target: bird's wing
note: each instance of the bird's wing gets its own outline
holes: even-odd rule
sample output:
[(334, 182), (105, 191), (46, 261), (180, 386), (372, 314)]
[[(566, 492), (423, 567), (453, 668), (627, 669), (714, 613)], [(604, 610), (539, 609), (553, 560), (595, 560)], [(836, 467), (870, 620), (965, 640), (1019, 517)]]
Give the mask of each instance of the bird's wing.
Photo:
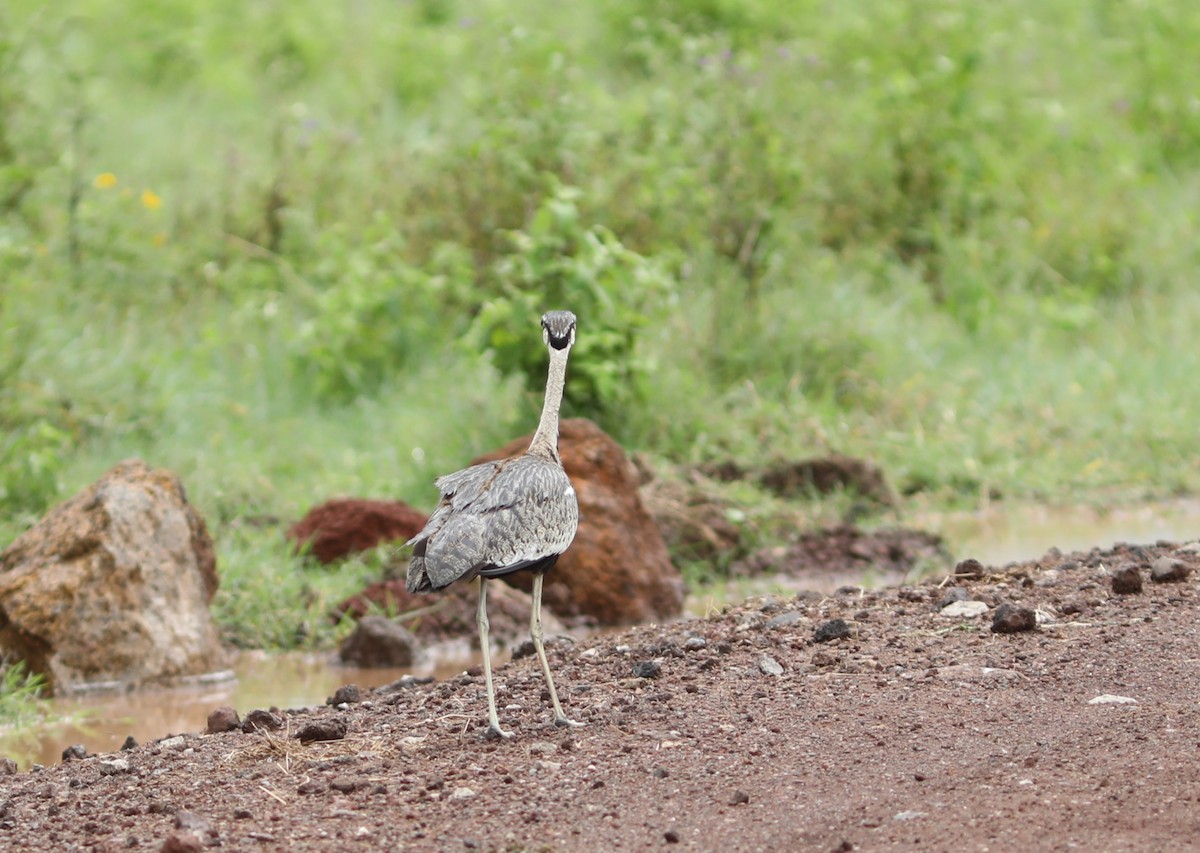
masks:
[(408, 579), (410, 589), (439, 589), (455, 581), (475, 577), (481, 570), (529, 565), (545, 557), (564, 552), (574, 537), (578, 519), (578, 508), (573, 488), (561, 467), (535, 457), (523, 456), (497, 462), (484, 463), (440, 478), (436, 481), (444, 496), (422, 532), (413, 538), (414, 556)]

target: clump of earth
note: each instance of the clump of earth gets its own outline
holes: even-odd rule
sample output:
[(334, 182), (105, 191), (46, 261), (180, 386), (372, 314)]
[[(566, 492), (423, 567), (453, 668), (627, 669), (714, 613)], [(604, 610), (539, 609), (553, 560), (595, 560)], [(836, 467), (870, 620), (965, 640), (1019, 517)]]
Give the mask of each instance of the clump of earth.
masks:
[(107, 755), (77, 755), (58, 765), (0, 777), (0, 837), (7, 848), (36, 850), (591, 850), (600, 849), (791, 850), (1178, 849), (1195, 838), (1200, 781), (1196, 734), (1200, 729), (1200, 544), (1161, 543), (1060, 554), (1001, 568), (971, 563), (920, 583), (747, 601), (706, 618), (643, 626), (547, 648), (567, 713), (583, 727), (554, 728), (537, 659), (524, 656), (496, 669), (501, 721), (515, 739), (485, 741), (484, 684), (477, 671), (432, 684), (409, 678), (370, 692), (347, 685), (324, 706), (287, 709), (215, 709), (210, 733), (185, 733)]

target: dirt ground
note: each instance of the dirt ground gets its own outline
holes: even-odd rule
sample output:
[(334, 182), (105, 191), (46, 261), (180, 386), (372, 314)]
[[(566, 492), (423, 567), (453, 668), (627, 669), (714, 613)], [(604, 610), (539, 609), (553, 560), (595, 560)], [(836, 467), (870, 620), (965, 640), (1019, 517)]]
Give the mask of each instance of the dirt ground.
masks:
[[(339, 696), (352, 702), (280, 713), (281, 730), (187, 735), (0, 778), (0, 848), (34, 850), (614, 850), (680, 848), (699, 850), (1200, 850), (1200, 545), (1157, 544), (1062, 555), (953, 580), (781, 600), (753, 600), (710, 617), (551, 645), (551, 662), (569, 713), (582, 728), (553, 729), (535, 657), (525, 657), (499, 668), (501, 719), (517, 736), (507, 741), (483, 741), (484, 681), (478, 675)], [(1004, 621), (1014, 633), (992, 630), (1003, 604), (1017, 607)], [(1191, 571), (1185, 579), (1154, 582), (1155, 571)], [(1141, 591), (1114, 593), (1113, 574), (1119, 577)]]

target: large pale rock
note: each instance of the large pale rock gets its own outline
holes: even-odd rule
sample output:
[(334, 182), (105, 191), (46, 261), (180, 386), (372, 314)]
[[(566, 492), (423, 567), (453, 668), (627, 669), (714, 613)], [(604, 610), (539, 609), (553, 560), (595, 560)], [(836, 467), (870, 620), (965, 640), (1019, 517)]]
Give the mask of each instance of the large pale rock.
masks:
[[(684, 595), (683, 579), (671, 561), (662, 535), (639, 496), (639, 474), (619, 445), (590, 420), (568, 418), (560, 426), (559, 452), (577, 494), (580, 511), (579, 529), (573, 544), (545, 578), (543, 603), (562, 619), (615, 625), (664, 620), (681, 614)], [(528, 435), (478, 459), (475, 463), (508, 457), (525, 451), (532, 437)], [(520, 572), (503, 577), (508, 582), (529, 592), (532, 580), (530, 573)]]
[(152, 469), (138, 459), (122, 462), (85, 491), (58, 506), (0, 554), (0, 652), (26, 661), (33, 670), (43, 673), (56, 694), (84, 685), (111, 682), (134, 685), (213, 671), (224, 663), (224, 655), (208, 607), (218, 585), (213, 545), (202, 518), (188, 502), (181, 481), (170, 471)]

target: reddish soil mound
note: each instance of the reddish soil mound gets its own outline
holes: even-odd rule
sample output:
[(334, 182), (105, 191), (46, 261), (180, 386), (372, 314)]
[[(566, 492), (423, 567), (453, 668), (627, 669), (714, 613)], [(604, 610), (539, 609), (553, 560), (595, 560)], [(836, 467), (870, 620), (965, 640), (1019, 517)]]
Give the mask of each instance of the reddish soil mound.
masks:
[(356, 499), (334, 499), (312, 508), (303, 518), (289, 529), (287, 536), (299, 545), (310, 543), (310, 551), (320, 562), (329, 563), (355, 553), (367, 550), (387, 542), (408, 540), (422, 529), (427, 519), (426, 515), (402, 502), (395, 501)]

